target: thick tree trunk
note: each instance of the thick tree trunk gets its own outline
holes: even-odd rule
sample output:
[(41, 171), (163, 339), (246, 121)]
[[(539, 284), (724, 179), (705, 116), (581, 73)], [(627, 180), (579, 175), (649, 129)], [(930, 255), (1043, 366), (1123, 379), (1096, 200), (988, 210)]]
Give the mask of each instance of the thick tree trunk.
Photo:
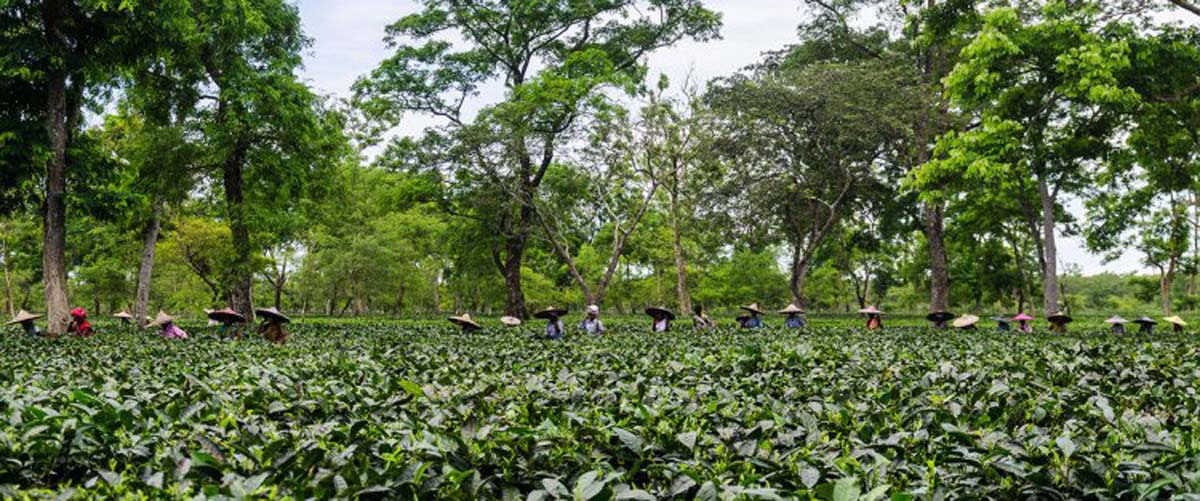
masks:
[(238, 143), (223, 164), (223, 177), (226, 205), (235, 257), (230, 294), (230, 307), (249, 319), (254, 318), (252, 299), (252, 251), (248, 225), (245, 219), (243, 172), (245, 157), (248, 147), (245, 143)]
[(1175, 256), (1171, 256), (1168, 261), (1167, 267), (1163, 271), (1161, 275), (1160, 284), (1161, 303), (1162, 309), (1164, 315), (1171, 315), (1171, 288), (1178, 260)]
[(443, 277), (443, 270), (440, 266), (436, 273), (433, 285), (433, 309), (434, 313), (441, 313), (440, 304), (441, 298), (440, 291), (440, 287)]
[[(67, 123), (68, 119), (67, 104), (67, 74), (60, 70), (50, 70), (47, 75), (48, 80), (46, 129), (50, 150), (45, 187), (43, 242), (43, 277), (49, 333), (53, 335), (65, 333), (67, 328), (69, 304), (67, 289), (65, 262), (65, 228), (66, 152), (68, 136)], [(59, 31), (59, 8), (52, 7), (60, 2), (48, 2), (45, 15), (45, 27), (50, 36)]]
[(673, 250), (676, 275), (676, 292), (679, 311), (686, 313), (692, 310), (690, 294), (687, 283), (688, 278), (687, 259), (683, 248), (679, 204), (677, 194), (672, 193), (670, 197), (671, 211), (671, 224), (673, 235)]
[(929, 250), (929, 257), (931, 277), (930, 290), (930, 311), (949, 311), (949, 294), (950, 288), (947, 255), (944, 240), (944, 203), (937, 204), (926, 204), (924, 208), (925, 222), (924, 228)]
[(1043, 270), (1044, 312), (1049, 315), (1059, 310), (1059, 290), (1057, 272), (1057, 259), (1055, 233), (1055, 204), (1048, 182), (1043, 178), (1038, 179), (1038, 190), (1042, 206), (1042, 239), (1044, 243), (1045, 256)]
[(505, 247), (505, 257), (502, 268), (502, 274), (505, 282), (506, 294), (506, 315), (524, 319), (528, 319), (528, 313), (522, 288), (521, 277), (521, 266), (525, 249), (525, 234), (508, 237)]
[(0, 224), (0, 231), (4, 231), (0, 238), (0, 258), (3, 262), (4, 288), (5, 294), (5, 307), (9, 318), (15, 317), (16, 313), (12, 282), (11, 272), (10, 268), (12, 259), (8, 242), (8, 228)]
[(808, 265), (807, 260), (803, 259), (803, 252), (801, 244), (798, 242), (793, 244), (794, 249), (791, 270), (791, 276), (789, 282), (789, 287), (792, 297), (793, 302), (801, 308), (807, 308), (806, 300), (804, 293), (808, 269)]
[(136, 324), (145, 326), (148, 309), (156, 246), (161, 229), (161, 219), (163, 208), (163, 201), (157, 198), (154, 202), (150, 218), (143, 231), (143, 249), (137, 279), (135, 298), (133, 309), (133, 314)]

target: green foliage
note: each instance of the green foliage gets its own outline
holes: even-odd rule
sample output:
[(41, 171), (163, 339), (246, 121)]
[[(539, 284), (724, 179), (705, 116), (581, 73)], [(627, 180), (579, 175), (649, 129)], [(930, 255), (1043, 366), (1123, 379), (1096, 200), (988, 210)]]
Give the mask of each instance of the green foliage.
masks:
[(211, 327), (184, 324), (194, 338), (182, 343), (102, 324), (95, 339), (29, 340), (16, 333), (0, 337), (4, 407), (0, 411), (0, 491), (4, 496), (149, 497), (229, 496), (484, 499), (719, 499), (909, 499), (917, 497), (1167, 497), (1200, 489), (1188, 472), (1197, 468), (1191, 427), (1179, 425), (1196, 419), (1197, 344), (1191, 337), (1166, 334), (1118, 338), (1097, 330), (1062, 336), (927, 331), (916, 318), (877, 334), (861, 332), (850, 319), (821, 319), (809, 331), (730, 331), (649, 335), (640, 320), (612, 320), (608, 336), (590, 337), (572, 331), (563, 343), (533, 339), (540, 324), (507, 331), (491, 320), (480, 335), (464, 336), (447, 323), (306, 322), (295, 324), (293, 342), (279, 347), (258, 340), (221, 342)]

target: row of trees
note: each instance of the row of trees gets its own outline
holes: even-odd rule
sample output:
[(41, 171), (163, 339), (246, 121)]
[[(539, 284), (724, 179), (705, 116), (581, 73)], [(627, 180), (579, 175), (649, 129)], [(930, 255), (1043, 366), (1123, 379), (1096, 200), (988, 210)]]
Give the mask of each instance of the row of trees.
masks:
[[(472, 309), (526, 316), (531, 304), (598, 303), (629, 310), (648, 303), (717, 305), (784, 297), (811, 308), (849, 308), (880, 301), (935, 310), (992, 306), (1023, 310), (1040, 295), (1044, 311), (1070, 307), (1055, 238), (1084, 235), (1090, 249), (1115, 256), (1136, 248), (1159, 273), (1159, 303), (1169, 312), (1173, 296), (1197, 296), (1200, 30), (1160, 20), (1163, 14), (1192, 16), (1190, 2), (809, 0), (797, 39), (740, 72), (708, 82), (672, 82), (649, 75), (646, 55), (684, 40), (717, 39), (722, 17), (698, 0), (574, 2), (421, 0), (422, 9), (388, 27), (389, 58), (358, 80), (346, 102), (316, 95), (298, 77), (305, 39), (295, 7), (281, 0), (13, 1), (0, 8), (0, 87), (1, 255), (7, 309), (45, 300), (52, 331), (64, 329), (70, 291), (100, 309), (131, 307), (140, 318), (153, 307), (190, 308), (228, 304), (248, 314), (256, 302), (334, 315)], [(413, 137), (393, 131), (417, 114), (436, 123)], [(1069, 200), (1084, 200), (1087, 220), (1073, 221)], [(503, 86), (502, 97), (485, 103), (480, 89)]]

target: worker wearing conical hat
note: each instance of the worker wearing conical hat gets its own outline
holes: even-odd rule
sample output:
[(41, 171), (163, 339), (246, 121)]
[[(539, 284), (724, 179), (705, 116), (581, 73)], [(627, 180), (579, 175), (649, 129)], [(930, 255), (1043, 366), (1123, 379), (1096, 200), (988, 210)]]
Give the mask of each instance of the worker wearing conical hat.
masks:
[(882, 317), (883, 312), (873, 305), (859, 310), (859, 313), (867, 315), (866, 330), (879, 330), (883, 328)]
[(567, 314), (568, 310), (562, 308), (550, 307), (534, 314), (535, 318), (547, 320), (547, 325), (545, 329), (545, 338), (555, 340), (563, 339), (565, 335), (564, 325), (561, 318)]
[(1183, 319), (1178, 316), (1172, 316), (1164, 318), (1164, 320), (1172, 325), (1173, 333), (1183, 333), (1187, 324)]
[(662, 307), (649, 307), (645, 309), (645, 313), (652, 318), (651, 331), (655, 333), (664, 333), (670, 331), (671, 322), (675, 319), (675, 314), (671, 311)]
[(761, 317), (765, 312), (755, 303), (747, 306), (742, 306), (739, 308), (749, 313), (749, 317), (742, 323), (742, 327), (753, 329), (762, 328), (765, 326)]
[(146, 325), (146, 329), (160, 327), (161, 329), (160, 335), (165, 338), (174, 339), (186, 339), (190, 336), (184, 331), (174, 324), (176, 317), (169, 315), (162, 311), (159, 311), (154, 320)]
[(778, 312), (779, 313), (785, 315), (785, 327), (788, 328), (797, 329), (806, 327), (805, 310), (801, 308), (793, 303)]
[(22, 309), (18, 313), (14, 318), (7, 323), (7, 325), (20, 325), (27, 335), (35, 337), (43, 335), (42, 333), (35, 323), (36, 320), (42, 317), (42, 315), (36, 315)]
[(463, 313), (462, 315), (449, 317), (448, 320), (456, 325), (460, 326), (464, 334), (470, 334), (480, 330), (481, 326), (471, 318), (471, 316), (467, 313)]
[(1147, 316), (1143, 316), (1139, 318), (1134, 320), (1133, 323), (1139, 324), (1139, 334), (1153, 334), (1153, 330), (1157, 322), (1151, 318)]
[(1115, 315), (1104, 322), (1111, 325), (1111, 331), (1113, 334), (1122, 335), (1127, 334), (1124, 325), (1129, 322), (1125, 319), (1118, 315)]
[(955, 319), (955, 314), (942, 310), (930, 312), (926, 317), (927, 321), (929, 321), (934, 329), (945, 330), (948, 326), (948, 322)]
[(223, 339), (238, 340), (243, 338), (242, 328), (246, 322), (245, 316), (230, 308), (225, 308), (218, 310), (204, 310), (210, 322), (215, 322), (219, 324), (217, 335)]
[(954, 328), (961, 330), (977, 330), (977, 325), (980, 319), (977, 315), (966, 314), (955, 319), (952, 324)]
[(1032, 324), (1028, 323), (1034, 319), (1033, 317), (1023, 312), (1021, 312), (1014, 316), (1012, 320), (1018, 322), (1018, 331), (1025, 333), (1030, 333), (1033, 331)]
[(281, 344), (286, 342), (290, 335), (285, 325), (290, 322), (290, 318), (273, 307), (255, 309), (255, 314), (263, 320), (257, 329), (258, 333), (262, 335), (269, 342)]
[(133, 317), (128, 311), (123, 310), (111, 316), (114, 318), (118, 318), (123, 326), (129, 326)]
[(1063, 312), (1057, 312), (1047, 316), (1047, 320), (1051, 325), (1050, 330), (1052, 332), (1064, 334), (1068, 332), (1067, 325), (1073, 321), (1073, 318)]

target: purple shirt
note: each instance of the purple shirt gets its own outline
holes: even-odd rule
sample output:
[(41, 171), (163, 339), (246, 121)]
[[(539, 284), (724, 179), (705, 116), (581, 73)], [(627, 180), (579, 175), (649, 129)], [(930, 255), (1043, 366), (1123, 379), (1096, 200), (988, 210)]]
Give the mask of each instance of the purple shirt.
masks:
[(172, 323), (164, 325), (161, 335), (166, 338), (181, 339), (186, 339), (189, 337), (187, 333)]

